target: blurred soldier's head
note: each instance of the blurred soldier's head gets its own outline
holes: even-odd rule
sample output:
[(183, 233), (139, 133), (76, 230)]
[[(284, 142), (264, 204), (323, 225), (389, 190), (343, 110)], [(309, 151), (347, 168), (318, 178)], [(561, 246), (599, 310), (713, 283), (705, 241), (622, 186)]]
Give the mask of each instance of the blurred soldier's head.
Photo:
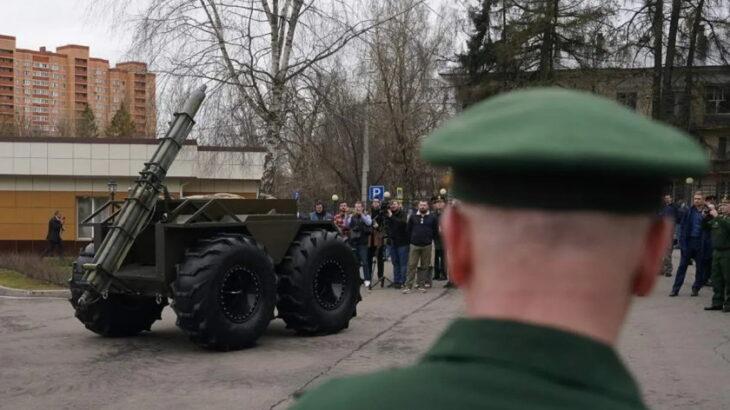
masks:
[[(521, 321), (569, 330), (609, 344), (615, 344), (633, 295), (645, 296), (652, 290), (673, 231), (672, 221), (655, 216), (658, 199), (668, 180), (686, 175), (702, 175), (709, 167), (703, 150), (684, 133), (640, 116), (608, 100), (585, 93), (553, 89), (536, 89), (501, 95), (474, 106), (423, 141), (422, 156), (434, 165), (453, 169), (452, 193), (460, 202), (448, 208), (441, 220), (450, 278), (463, 289), (467, 316)], [(695, 205), (703, 204), (703, 195), (695, 195)]]

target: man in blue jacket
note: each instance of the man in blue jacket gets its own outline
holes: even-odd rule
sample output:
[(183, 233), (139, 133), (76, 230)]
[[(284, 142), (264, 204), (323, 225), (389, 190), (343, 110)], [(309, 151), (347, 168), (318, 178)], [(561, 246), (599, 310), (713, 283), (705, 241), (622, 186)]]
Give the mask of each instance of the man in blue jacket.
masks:
[[(661, 217), (667, 218), (679, 225), (680, 217), (678, 207), (673, 201), (672, 196), (667, 194), (663, 198), (663, 206), (658, 215)], [(672, 255), (674, 244), (671, 243), (664, 258), (663, 262), (662, 271), (658, 274), (671, 278), (673, 269), (672, 259)]]
[(696, 268), (695, 280), (693, 284), (691, 296), (698, 296), (699, 291), (703, 285), (706, 277), (705, 266), (706, 268), (705, 260), (711, 256), (712, 251), (710, 235), (710, 231), (703, 226), (703, 222), (709, 215), (702, 192), (696, 192), (693, 198), (693, 207), (688, 210), (682, 217), (681, 222), (682, 229), (679, 237), (679, 245), (681, 253), (681, 258), (672, 291), (669, 296), (673, 297), (677, 296), (683, 284), (685, 277), (687, 268), (692, 260), (694, 261)]

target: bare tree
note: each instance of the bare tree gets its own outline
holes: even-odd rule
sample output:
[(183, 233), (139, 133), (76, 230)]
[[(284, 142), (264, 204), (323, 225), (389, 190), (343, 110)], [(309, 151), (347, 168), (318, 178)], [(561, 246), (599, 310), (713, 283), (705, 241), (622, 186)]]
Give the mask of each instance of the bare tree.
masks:
[(149, 6), (136, 16), (135, 47), (145, 51), (158, 71), (177, 79), (202, 79), (215, 85), (214, 90), (235, 89), (235, 96), (228, 94), (220, 99), (248, 120), (253, 113), (264, 132), (255, 133), (268, 152), (261, 190), (268, 193), (273, 192), (277, 168), (285, 165), (286, 150), (283, 136), (288, 114), (287, 99), (288, 87), (294, 80), (308, 72), (315, 65), (337, 54), (349, 43), (392, 16), (383, 16), (382, 20), (363, 19), (357, 3), (338, 0), (152, 0)]

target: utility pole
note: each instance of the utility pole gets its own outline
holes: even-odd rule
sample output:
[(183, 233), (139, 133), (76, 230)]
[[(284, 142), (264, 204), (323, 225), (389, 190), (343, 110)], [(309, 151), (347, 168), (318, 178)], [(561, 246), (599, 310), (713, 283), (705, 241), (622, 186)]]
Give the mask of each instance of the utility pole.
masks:
[(368, 196), (368, 185), (369, 163), (369, 109), (370, 100), (369, 97), (369, 88), (368, 90), (368, 94), (366, 98), (364, 113), (365, 121), (364, 125), (363, 144), (362, 174), (361, 185), (361, 200), (366, 203)]

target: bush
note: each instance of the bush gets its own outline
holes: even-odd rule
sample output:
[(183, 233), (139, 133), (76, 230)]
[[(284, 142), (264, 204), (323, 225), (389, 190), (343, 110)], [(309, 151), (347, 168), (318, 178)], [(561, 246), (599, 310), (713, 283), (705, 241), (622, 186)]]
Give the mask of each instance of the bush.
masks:
[(0, 253), (0, 267), (21, 273), (28, 277), (38, 280), (60, 285), (66, 287), (69, 278), (71, 274), (71, 265), (74, 259), (68, 258), (40, 258), (37, 254), (25, 253)]

